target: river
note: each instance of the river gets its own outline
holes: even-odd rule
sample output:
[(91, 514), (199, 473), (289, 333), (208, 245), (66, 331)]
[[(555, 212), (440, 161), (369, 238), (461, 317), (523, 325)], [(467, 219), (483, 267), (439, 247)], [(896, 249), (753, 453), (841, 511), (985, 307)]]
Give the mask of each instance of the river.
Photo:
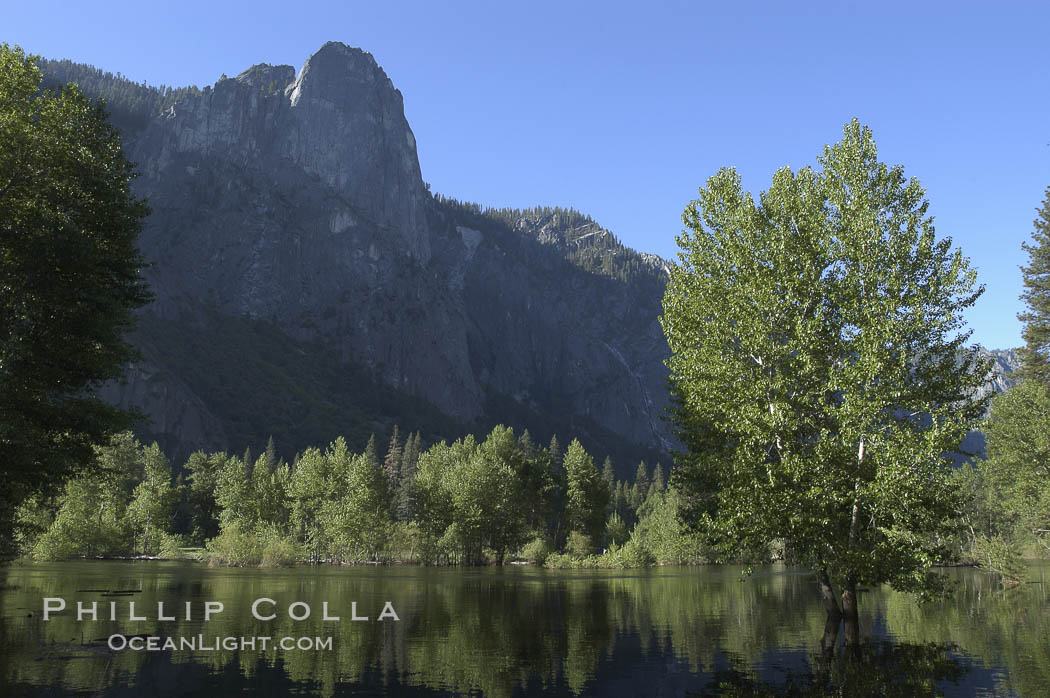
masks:
[(811, 575), (782, 565), (757, 566), (749, 577), (735, 566), (677, 567), (622, 571), (556, 571), (533, 568), (305, 567), (290, 569), (233, 569), (174, 562), (75, 561), (64, 563), (16, 563), (0, 573), (0, 695), (348, 695), (595, 695), (628, 696), (824, 694), (864, 695), (1039, 696), (1050, 694), (1050, 563), (1032, 565), (1028, 585), (1002, 591), (990, 575), (966, 567), (947, 571), (958, 582), (951, 600), (925, 604), (884, 587), (860, 593), (862, 647), (820, 652), (825, 616)]

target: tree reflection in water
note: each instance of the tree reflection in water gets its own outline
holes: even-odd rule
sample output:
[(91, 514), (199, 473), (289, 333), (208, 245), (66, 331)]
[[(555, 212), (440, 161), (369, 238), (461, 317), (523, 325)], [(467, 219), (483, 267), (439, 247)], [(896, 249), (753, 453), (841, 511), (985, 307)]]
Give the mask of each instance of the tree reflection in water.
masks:
[(808, 671), (796, 672), (786, 671), (782, 677), (766, 680), (756, 678), (749, 672), (732, 668), (717, 672), (710, 685), (701, 692), (700, 696), (771, 698), (785, 696), (814, 697), (830, 696), (855, 698), (880, 697), (919, 698), (944, 695), (945, 682), (957, 686), (969, 672), (969, 667), (955, 655), (959, 648), (951, 644), (893, 642), (888, 640), (862, 641), (858, 644), (836, 647), (813, 654)]

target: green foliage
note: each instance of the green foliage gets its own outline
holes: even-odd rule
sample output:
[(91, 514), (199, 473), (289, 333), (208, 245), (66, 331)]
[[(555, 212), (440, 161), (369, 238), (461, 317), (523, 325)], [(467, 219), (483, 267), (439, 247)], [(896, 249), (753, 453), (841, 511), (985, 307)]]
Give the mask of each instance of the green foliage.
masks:
[(258, 515), (254, 500), (254, 493), (250, 476), (246, 462), (234, 457), (225, 459), (217, 475), (215, 489), (215, 502), (220, 512), (219, 517), (221, 527), (225, 528), (235, 525), (246, 530), (252, 529), (258, 521)]
[[(287, 466), (277, 455), (273, 440), (257, 459), (248, 451), (240, 458), (223, 453), (192, 453), (183, 469), (185, 484), (173, 485), (167, 460), (157, 444), (143, 448), (127, 433), (115, 436), (107, 447), (98, 450), (95, 474), (72, 481), (52, 506), (42, 496), (25, 503), (18, 511), (28, 533), (23, 542), (39, 558), (59, 559), (73, 555), (151, 555), (183, 558), (181, 548), (204, 538), (203, 558), (214, 564), (241, 566), (278, 566), (303, 562), (421, 562), (429, 564), (501, 564), (516, 551), (538, 565), (555, 549), (564, 516), (559, 503), (566, 501), (567, 478), (575, 489), (571, 521), (586, 522), (591, 515), (602, 516), (598, 539), (578, 528), (568, 535), (568, 551), (577, 558), (590, 556), (599, 541), (618, 551), (629, 542), (629, 528), (615, 512), (606, 519), (608, 487), (577, 440), (563, 459), (570, 472), (565, 473), (547, 449), (536, 448), (529, 438), (517, 438), (512, 429), (497, 425), (480, 444), (471, 435), (450, 445), (441, 442), (421, 453), (418, 433), (403, 442), (398, 488), (390, 486), (391, 455), (379, 463), (374, 438), (360, 455), (340, 436), (323, 451), (310, 447)], [(402, 510), (392, 494), (407, 487), (413, 513), (411, 521), (398, 520)], [(620, 565), (619, 558), (602, 558), (601, 565)], [(553, 452), (561, 451), (554, 439)]]
[(687, 531), (681, 520), (682, 497), (676, 489), (672, 488), (664, 492), (653, 492), (647, 501), (649, 505), (645, 514), (639, 521), (634, 530), (633, 537), (654, 555), (655, 560), (661, 564), (695, 564), (711, 561), (713, 554), (705, 548), (703, 536), (696, 532)]
[(417, 522), (408, 522), (398, 521), (389, 525), (385, 548), (381, 556), (382, 560), (401, 563), (420, 561), (423, 547), (423, 538)]
[(424, 533), (438, 544), (439, 554), (461, 564), (479, 564), (484, 561), (483, 551), (487, 546), (494, 551), (497, 561), (501, 563), (508, 551), (515, 550), (525, 539), (526, 525), (535, 510), (522, 495), (524, 480), (538, 477), (537, 470), (519, 450), (512, 429), (497, 426), (480, 446), (470, 436), (451, 445), (439, 444), (421, 456), (413, 489), (413, 494)]
[(1022, 268), (1025, 289), (1021, 297), (1025, 301), (1026, 310), (1017, 317), (1024, 323), (1023, 336), (1026, 345), (1017, 352), (1022, 363), (1020, 374), (1024, 377), (1036, 379), (1050, 386), (1050, 188), (1048, 188), (1041, 208), (1035, 221), (1032, 244), (1025, 243), (1021, 246), (1029, 255), (1029, 263)]
[(303, 558), (303, 548), (294, 541), (284, 538), (277, 537), (267, 540), (263, 545), (259, 563), (259, 567), (278, 567), (293, 566)]
[(1019, 550), (1038, 544), (1045, 555), (1050, 548), (1050, 386), (1037, 378), (1030, 378), (996, 397), (992, 403), (989, 416), (983, 425), (986, 441), (987, 460), (980, 465), (982, 480), (973, 487), (974, 517), (987, 536), (1002, 534)]
[(550, 554), (554, 552), (554, 547), (550, 539), (540, 536), (536, 536), (520, 550), (520, 557), (531, 564), (538, 565), (543, 565)]
[(609, 566), (615, 568), (633, 568), (650, 567), (656, 563), (655, 557), (646, 545), (640, 540), (633, 538), (620, 547), (600, 557), (609, 559)]
[(206, 543), (206, 556), (210, 564), (218, 564), (237, 567), (248, 566), (256, 566), (262, 561), (262, 542), (259, 537), (250, 532), (242, 531), (239, 524), (232, 523), (223, 527), (220, 534)]
[(567, 483), (565, 513), (568, 530), (582, 533), (594, 541), (600, 540), (605, 527), (606, 510), (610, 499), (610, 492), (605, 482), (601, 477), (592, 459), (583, 448), (579, 441), (574, 439), (569, 445), (564, 458), (564, 465)]
[(4, 43), (0, 48), (0, 365), (0, 448), (3, 454), (5, 479), (0, 496), (0, 559), (12, 553), (14, 512), (19, 503), (35, 492), (55, 493), (75, 470), (93, 461), (93, 446), (104, 443), (109, 434), (130, 425), (130, 416), (94, 396), (90, 391), (103, 381), (117, 377), (134, 352), (123, 337), (133, 322), (132, 310), (146, 303), (150, 296), (139, 274), (145, 264), (135, 245), (148, 207), (131, 194), (132, 168), (123, 155), (117, 132), (107, 123), (106, 112), (71, 85), (58, 92), (40, 89), (41, 75), (35, 59)]
[(936, 238), (920, 183), (879, 162), (871, 132), (855, 121), (845, 126), (843, 141), (826, 148), (818, 161), (823, 169), (778, 170), (769, 189), (756, 198), (742, 190), (739, 174), (728, 168), (716, 173), (685, 211), (679, 263), (672, 270), (661, 320), (673, 355), (669, 358), (679, 434), (687, 448), (675, 473), (678, 486), (689, 496), (689, 518), (724, 552), (760, 548), (776, 537), (785, 539), (804, 564), (826, 572), (852, 596), (857, 584), (893, 583), (897, 588), (917, 591), (938, 586), (927, 570), (950, 555), (943, 542), (956, 528), (959, 501), (948, 453), (955, 449), (985, 405), (971, 399), (989, 368), (966, 349), (963, 312), (980, 294), (973, 269), (948, 238)]
[(580, 555), (568, 550), (564, 554), (553, 553), (547, 557), (544, 566), (553, 569), (624, 569), (649, 567), (656, 563), (652, 553), (640, 542), (633, 538), (621, 547), (612, 548), (600, 555)]
[(218, 510), (215, 499), (215, 491), (219, 473), (229, 459), (225, 453), (214, 453), (209, 455), (202, 452), (196, 452), (190, 456), (183, 469), (188, 475), (188, 489), (187, 496), (191, 514), (190, 527), (191, 539), (198, 544), (218, 534), (219, 529)]
[(977, 565), (1000, 576), (1003, 585), (1014, 585), (1025, 581), (1027, 576), (1027, 566), (1018, 552), (1017, 547), (999, 535), (988, 537), (979, 534), (974, 540), (973, 551), (974, 560)]
[(323, 505), (322, 512), (331, 533), (335, 558), (344, 561), (376, 561), (386, 544), (389, 515), (386, 480), (380, 464), (367, 453), (355, 456), (346, 451), (344, 442), (339, 438), (330, 450), (333, 468), (339, 489), (337, 497)]
[(138, 548), (141, 553), (148, 555), (157, 553), (165, 539), (161, 535), (170, 528), (170, 521), (176, 501), (177, 494), (171, 483), (171, 471), (164, 455), (156, 444), (149, 447), (141, 450), (142, 466), (142, 480), (134, 489), (127, 511), (128, 518), (134, 528), (137, 540), (142, 541)]
[(608, 547), (621, 545), (626, 542), (630, 535), (628, 528), (620, 516), (614, 512), (609, 517), (607, 522), (603, 539), (605, 543)]
[[(315, 562), (329, 558), (334, 533), (327, 516), (326, 504), (337, 500), (339, 488), (335, 475), (336, 469), (336, 459), (314, 448), (310, 448), (298, 459), (291, 475), (287, 490), (290, 501), (290, 517), (293, 528), (304, 543), (311, 560)], [(336, 450), (345, 451), (345, 441), (337, 441), (329, 451), (329, 455)]]
[(187, 559), (188, 557), (185, 551), (188, 541), (186, 536), (172, 534), (162, 531), (158, 531), (154, 534), (155, 540), (154, 548), (158, 557), (165, 559)]
[(565, 547), (565, 551), (569, 556), (574, 557), (581, 558), (589, 556), (594, 552), (594, 545), (591, 537), (579, 531), (574, 530), (568, 535)]
[[(96, 449), (94, 472), (69, 481), (55, 502), (53, 519), (45, 531), (33, 541), (30, 553), (37, 559), (57, 560), (75, 556), (121, 556), (134, 554), (157, 555), (172, 548), (170, 520), (175, 501), (175, 493), (171, 485), (171, 473), (165, 457), (156, 444), (144, 448), (126, 432), (113, 436), (108, 445)], [(37, 521), (42, 520), (38, 511)]]

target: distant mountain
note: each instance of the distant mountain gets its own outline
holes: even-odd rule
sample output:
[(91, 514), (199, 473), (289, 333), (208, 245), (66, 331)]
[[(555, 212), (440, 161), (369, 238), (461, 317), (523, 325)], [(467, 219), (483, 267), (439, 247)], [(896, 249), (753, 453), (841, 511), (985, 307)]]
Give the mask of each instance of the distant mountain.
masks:
[(499, 423), (530, 429), (534, 442), (579, 437), (598, 459), (610, 453), (621, 476), (632, 475), (639, 459), (664, 460), (672, 442), (663, 415), (668, 402), (664, 359), (669, 353), (657, 320), (668, 268), (664, 260), (628, 249), (587, 216), (561, 209), (492, 210), (431, 195), (420, 174), (414, 137), (404, 115), (401, 94), (368, 52), (331, 42), (309, 58), (298, 73), (290, 66), (258, 65), (206, 88), (153, 88), (68, 61), (41, 61), (48, 83), (77, 82), (88, 96), (104, 98), (139, 174), (135, 187), (154, 209), (139, 244), (153, 265), (146, 273), (157, 298), (143, 314), (134, 339), (143, 354), (124, 385), (107, 389), (111, 400), (143, 410), (152, 420), (141, 432), (180, 457), (193, 449), (260, 449), (270, 434), (287, 454), (344, 434), (361, 446), (372, 431), (421, 430), (428, 439), (452, 438)]
[[(1021, 365), (1016, 353), (1016, 349), (997, 349), (989, 350), (978, 345), (979, 352), (983, 358), (991, 358), (993, 362), (988, 381), (978, 397), (983, 397), (990, 393), (996, 394), (1004, 392), (1014, 385), (1016, 381), (1015, 373)], [(972, 430), (964, 440), (959, 449), (961, 454), (983, 458), (985, 454), (985, 438), (983, 432), (979, 430)]]
[(993, 361), (990, 378), (985, 390), (989, 392), (998, 393), (1004, 392), (1015, 384), (1015, 373), (1020, 367), (1020, 361), (1016, 353), (1016, 349), (994, 349), (990, 350), (977, 346), (982, 357), (990, 357)]

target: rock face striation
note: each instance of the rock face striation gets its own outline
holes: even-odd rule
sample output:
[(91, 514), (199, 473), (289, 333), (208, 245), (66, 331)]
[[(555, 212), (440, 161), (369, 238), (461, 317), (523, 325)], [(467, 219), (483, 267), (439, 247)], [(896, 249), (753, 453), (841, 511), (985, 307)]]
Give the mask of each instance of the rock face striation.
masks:
[[(146, 273), (157, 298), (145, 313), (136, 339), (143, 356), (124, 385), (107, 388), (110, 399), (142, 409), (152, 420), (145, 433), (179, 454), (195, 449), (260, 447), (270, 433), (287, 449), (297, 450), (361, 426), (382, 432), (401, 418), (396, 406), (413, 401), (432, 408), (467, 429), (502, 422), (532, 429), (535, 440), (581, 435), (612, 452), (623, 475), (633, 472), (638, 454), (665, 452), (672, 442), (663, 416), (668, 402), (664, 361), (668, 351), (657, 320), (666, 274), (664, 261), (623, 248), (609, 232), (573, 211), (493, 212), (433, 197), (421, 177), (414, 136), (404, 116), (402, 95), (368, 52), (328, 42), (296, 72), (289, 66), (258, 65), (203, 90), (155, 90), (67, 62), (44, 62), (45, 73), (52, 82), (78, 81), (86, 94), (107, 98), (139, 176), (135, 186), (153, 208), (139, 245), (154, 265)], [(284, 412), (261, 408), (263, 401), (294, 403)], [(457, 438), (434, 425), (431, 437)], [(344, 370), (358, 378), (335, 386)], [(376, 391), (398, 397), (383, 404)], [(401, 422), (402, 430), (429, 427)]]

